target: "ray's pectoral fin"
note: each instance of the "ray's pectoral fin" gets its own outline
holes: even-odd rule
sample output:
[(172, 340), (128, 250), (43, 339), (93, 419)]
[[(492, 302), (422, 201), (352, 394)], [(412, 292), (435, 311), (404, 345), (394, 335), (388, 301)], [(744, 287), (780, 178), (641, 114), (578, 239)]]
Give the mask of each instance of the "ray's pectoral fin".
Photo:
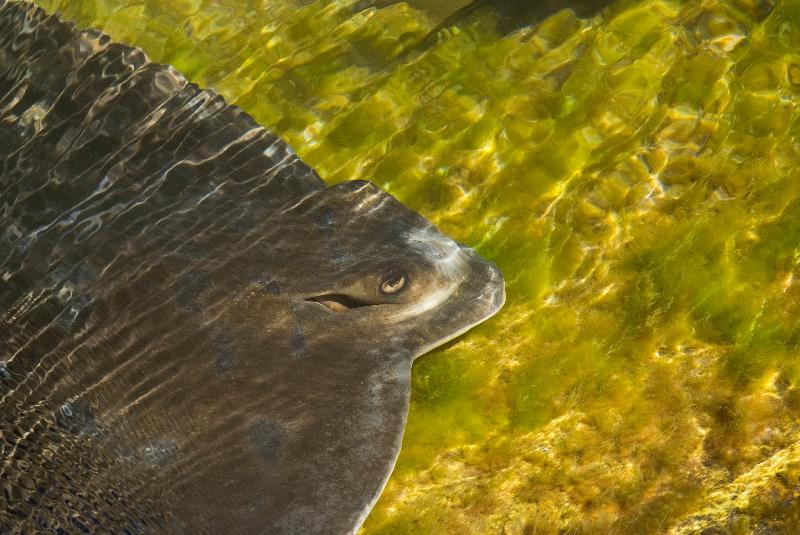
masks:
[(60, 406), (54, 414), (55, 421), (58, 426), (73, 435), (79, 435), (89, 433), (97, 427), (91, 405), (87, 399), (82, 397), (67, 402)]
[(192, 518), (193, 524), (207, 526), (210, 532), (292, 534), (296, 533), (339, 534), (355, 532), (376, 502), (393, 469), (399, 451), (407, 414), (410, 390), (411, 353), (370, 350), (367, 355), (340, 355), (337, 347), (313, 336), (309, 342), (312, 355), (304, 359), (291, 358), (292, 365), (282, 369), (277, 365), (271, 373), (284, 375), (266, 390), (257, 376), (245, 373), (253, 380), (234, 375), (219, 380), (236, 382), (236, 388), (209, 390), (208, 408), (216, 417), (191, 416), (190, 433), (184, 433), (165, 473), (168, 480), (160, 489), (173, 485), (172, 494), (178, 497), (178, 518)]

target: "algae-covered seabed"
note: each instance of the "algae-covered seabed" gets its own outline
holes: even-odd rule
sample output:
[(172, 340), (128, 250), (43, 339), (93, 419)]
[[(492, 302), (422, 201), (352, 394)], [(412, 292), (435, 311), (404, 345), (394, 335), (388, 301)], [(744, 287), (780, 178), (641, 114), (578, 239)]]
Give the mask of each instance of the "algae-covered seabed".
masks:
[(433, 12), (399, 3), (355, 12), (369, 2), (279, 0), (39, 0), (43, 6), (143, 48), (156, 60), (172, 64), (201, 86), (212, 87), (282, 136), (329, 182), (360, 178), (372, 180), (502, 267), (507, 280), (508, 303), (498, 316), (414, 364), (411, 410), (398, 466), (362, 532), (366, 534), (447, 533), (796, 533), (800, 526), (800, 85), (800, 2), (751, 0), (647, 1), (612, 6), (601, 18), (578, 20), (567, 11), (504, 37), (497, 34), (491, 14), (471, 18), (428, 47), (413, 47), (439, 22)]

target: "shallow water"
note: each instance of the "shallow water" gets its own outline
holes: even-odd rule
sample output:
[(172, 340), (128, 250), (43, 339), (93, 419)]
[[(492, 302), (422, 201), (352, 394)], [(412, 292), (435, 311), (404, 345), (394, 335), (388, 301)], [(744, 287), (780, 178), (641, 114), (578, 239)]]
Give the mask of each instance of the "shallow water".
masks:
[(800, 481), (800, 366), (797, 358), (800, 341), (800, 184), (795, 173), (800, 157), (800, 4), (749, 0), (689, 2), (647, 1), (616, 4), (602, 17), (582, 21), (564, 11), (538, 26), (500, 36), (490, 13), (479, 14), (446, 31), (430, 48), (414, 48), (448, 11), (425, 9), (425, 3), (383, 5), (356, 12), (356, 1), (46, 1), (39, 4), (143, 49), (156, 60), (172, 64), (201, 86), (212, 87), (286, 139), (328, 183), (363, 177), (378, 184), (504, 269), (508, 291), (507, 307), (491, 321), (415, 363), (411, 411), (399, 462), (384, 494), (363, 528), (363, 533), (605, 533), (696, 532), (712, 527), (727, 533), (794, 532), (800, 521), (795, 489)]

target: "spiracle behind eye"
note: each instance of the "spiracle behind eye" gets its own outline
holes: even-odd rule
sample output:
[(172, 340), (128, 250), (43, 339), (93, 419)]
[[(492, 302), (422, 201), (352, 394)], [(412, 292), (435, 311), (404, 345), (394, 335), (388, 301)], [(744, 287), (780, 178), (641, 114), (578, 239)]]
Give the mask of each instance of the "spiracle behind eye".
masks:
[(408, 277), (406, 273), (400, 270), (394, 270), (387, 274), (383, 279), (380, 285), (381, 294), (390, 295), (398, 293), (406, 287), (408, 283)]

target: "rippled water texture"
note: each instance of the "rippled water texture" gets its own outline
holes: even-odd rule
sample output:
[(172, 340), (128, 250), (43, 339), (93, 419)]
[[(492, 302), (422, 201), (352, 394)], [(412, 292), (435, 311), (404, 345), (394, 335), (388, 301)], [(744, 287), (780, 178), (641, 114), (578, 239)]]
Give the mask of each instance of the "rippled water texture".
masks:
[(156, 60), (173, 64), (191, 80), (216, 89), (282, 136), (329, 182), (358, 178), (371, 179), (503, 268), (508, 284), (508, 305), (497, 317), (451, 345), (418, 361), (413, 371), (412, 406), (400, 460), (385, 493), (365, 525), (364, 533), (691, 533), (707, 528), (736, 533), (794, 532), (800, 522), (796, 488), (800, 481), (800, 323), (800, 184), (796, 171), (800, 157), (800, 4), (763, 0), (651, 1), (614, 5), (603, 17), (583, 21), (561, 12), (534, 31), (524, 27), (504, 37), (496, 32), (490, 12), (467, 19), (428, 48), (411, 50), (444, 16), (417, 3), (384, 5), (356, 12), (356, 1), (150, 1), (123, 2), (53, 0), (40, 3), (146, 50)]

